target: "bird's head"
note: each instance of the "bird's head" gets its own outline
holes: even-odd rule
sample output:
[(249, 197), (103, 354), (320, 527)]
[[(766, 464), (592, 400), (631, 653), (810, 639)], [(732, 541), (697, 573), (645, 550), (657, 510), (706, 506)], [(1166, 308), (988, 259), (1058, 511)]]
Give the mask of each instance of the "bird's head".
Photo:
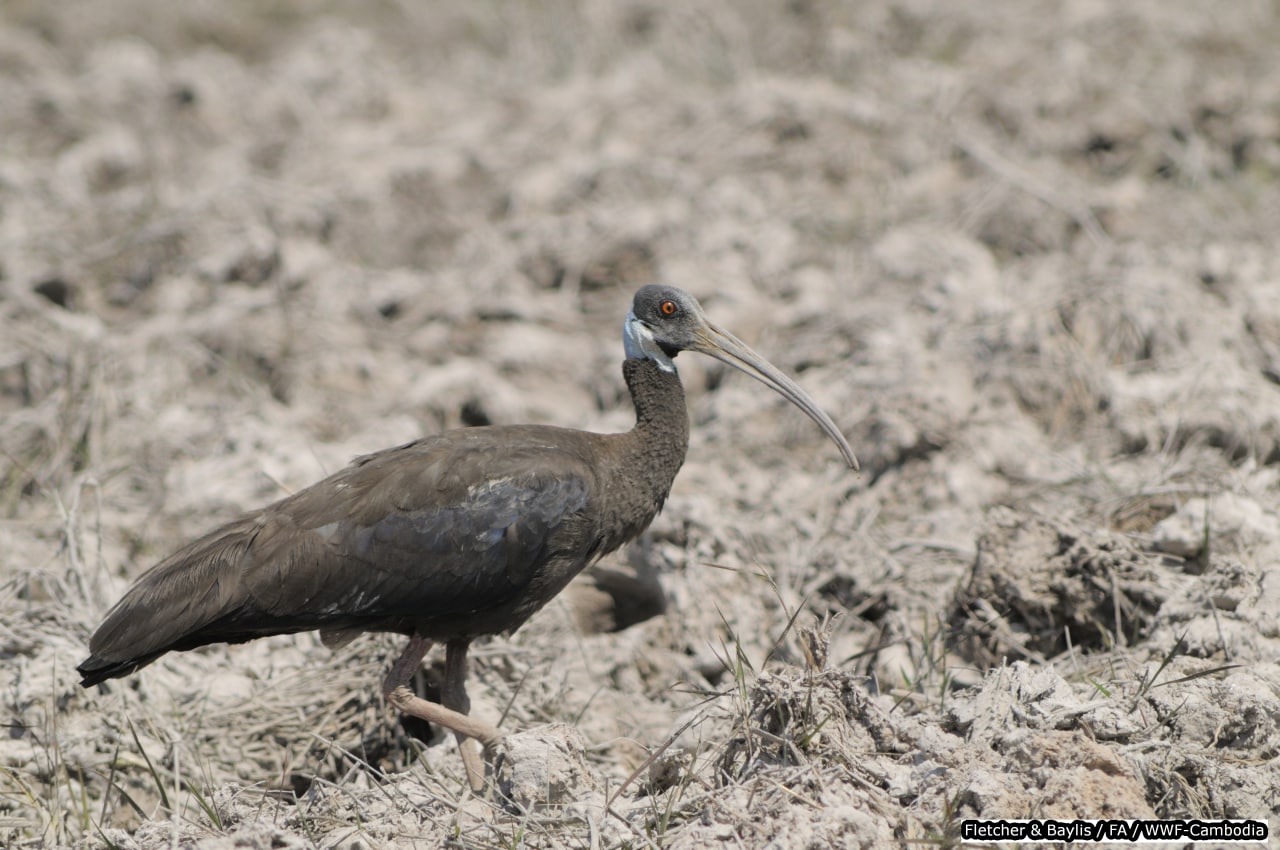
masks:
[(750, 375), (775, 391), (804, 411), (836, 443), (849, 466), (858, 469), (856, 457), (838, 427), (798, 385), (735, 336), (709, 322), (696, 298), (681, 289), (664, 285), (647, 285), (638, 290), (624, 324), (624, 345), (627, 359), (648, 359), (668, 373), (676, 373), (674, 359), (680, 351), (690, 350), (706, 354)]
[(638, 289), (624, 326), (624, 344), (627, 357), (631, 359), (650, 359), (666, 372), (675, 373), (674, 357), (682, 350), (698, 350), (699, 331), (706, 332), (711, 326), (697, 301), (688, 293), (672, 286), (648, 285)]

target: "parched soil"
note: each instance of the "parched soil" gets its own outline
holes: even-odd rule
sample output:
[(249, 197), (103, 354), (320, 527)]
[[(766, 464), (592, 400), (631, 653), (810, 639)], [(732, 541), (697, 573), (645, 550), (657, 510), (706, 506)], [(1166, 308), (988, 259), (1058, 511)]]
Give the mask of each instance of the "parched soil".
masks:
[[(17, 848), (773, 847), (883, 847), (955, 842), (970, 819), (1256, 819), (1280, 828), (1280, 14), (1271, 2), (784, 2), (308, 3), (12, 2), (0, 5), (0, 723), (0, 845)], [(659, 279), (692, 291), (712, 317), (793, 375), (839, 422), (863, 463), (855, 476), (810, 420), (753, 381), (693, 353), (678, 358), (693, 421), (689, 457), (663, 512), (643, 538), (593, 568), (516, 634), (476, 645), (469, 680), (474, 712), (508, 729), (485, 796), (469, 793), (452, 735), (392, 715), (378, 686), (402, 639), (370, 635), (332, 651), (310, 633), (168, 655), (135, 676), (84, 691), (74, 670), (100, 617), (140, 573), (187, 539), (341, 468), (351, 457), (448, 428), (533, 421), (609, 432), (631, 427), (618, 332), (635, 288)], [(415, 687), (438, 697), (443, 660), (431, 655)]]

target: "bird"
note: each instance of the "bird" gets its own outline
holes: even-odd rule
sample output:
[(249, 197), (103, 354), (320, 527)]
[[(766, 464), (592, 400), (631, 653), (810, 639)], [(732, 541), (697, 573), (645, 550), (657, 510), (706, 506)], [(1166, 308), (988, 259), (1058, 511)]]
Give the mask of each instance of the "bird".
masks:
[[(185, 545), (144, 573), (109, 611), (89, 641), (89, 657), (78, 666), (84, 688), (132, 673), (170, 652), (315, 629), (331, 648), (366, 632), (400, 633), (410, 640), (383, 679), (382, 691), (389, 707), (454, 732), (470, 788), (479, 793), (486, 783), (484, 759), (505, 735), (498, 727), (470, 716), (465, 684), (468, 647), (477, 638), (514, 632), (586, 567), (639, 535), (662, 509), (689, 446), (689, 423), (685, 395), (673, 360), (683, 350), (706, 354), (752, 376), (798, 407), (835, 443), (850, 469), (858, 470), (857, 458), (835, 422), (792, 380), (732, 334), (710, 322), (696, 298), (674, 286), (651, 284), (638, 289), (623, 324), (623, 374), (635, 408), (636, 424), (626, 433), (602, 434), (545, 425), (493, 425), (452, 430), (354, 459), (349, 466), (304, 489), (233, 520)], [(408, 685), (433, 644), (445, 646), (445, 673), (439, 703), (415, 695)]]

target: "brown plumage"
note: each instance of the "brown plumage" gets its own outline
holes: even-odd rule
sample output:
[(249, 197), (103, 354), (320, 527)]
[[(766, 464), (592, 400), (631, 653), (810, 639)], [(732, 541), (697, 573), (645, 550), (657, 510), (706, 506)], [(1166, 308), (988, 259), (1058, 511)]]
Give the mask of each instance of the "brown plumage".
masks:
[[(143, 575), (109, 613), (90, 641), (90, 656), (79, 667), (84, 687), (131, 673), (165, 653), (220, 642), (237, 643), (268, 635), (317, 629), (331, 646), (366, 631), (398, 632), (412, 639), (383, 684), (389, 702), (401, 711), (449, 727), (458, 737), (471, 786), (483, 787), (483, 767), (470, 739), (489, 745), (501, 738), (500, 730), (469, 717), (464, 683), (466, 648), (475, 637), (514, 631), (586, 566), (643, 532), (660, 510), (687, 452), (688, 422), (683, 391), (671, 359), (681, 350), (700, 350), (749, 373), (800, 406), (834, 439), (852, 468), (857, 462), (837, 428), (802, 391), (737, 339), (710, 324), (691, 295), (671, 287), (648, 286), (638, 291), (624, 327), (624, 373), (638, 416), (631, 432), (606, 435), (539, 425), (482, 427), (451, 431), (356, 459), (351, 466), (293, 495), (222, 526), (174, 553)], [(407, 682), (434, 640), (447, 643), (446, 674), (441, 705), (412, 695)]]

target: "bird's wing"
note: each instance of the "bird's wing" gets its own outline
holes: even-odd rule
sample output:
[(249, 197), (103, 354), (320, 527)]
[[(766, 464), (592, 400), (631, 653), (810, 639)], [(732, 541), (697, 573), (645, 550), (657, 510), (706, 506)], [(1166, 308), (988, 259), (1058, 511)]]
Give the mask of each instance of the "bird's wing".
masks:
[(325, 491), (325, 507), (313, 514), (304, 500), (282, 504), (260, 536), (261, 564), (246, 572), (247, 590), (257, 611), (267, 615), (361, 621), (383, 618), (420, 618), (461, 615), (503, 605), (527, 587), (536, 569), (548, 559), (555, 531), (585, 508), (590, 492), (589, 469), (556, 449), (508, 449), (502, 453), (452, 451), (438, 468), (383, 469), (378, 459), (355, 468), (346, 483), (349, 500)]
[(567, 522), (580, 521), (594, 482), (588, 455), (579, 439), (551, 435), (552, 429), (476, 429), (451, 432), (357, 459), (352, 466), (292, 496), (224, 526), (179, 550), (144, 575), (112, 610), (89, 643), (92, 656), (81, 668), (87, 683), (127, 673), (164, 653), (221, 641), (238, 642), (265, 635), (316, 629), (376, 628), (390, 621), (464, 615), (503, 604), (522, 592), (550, 554), (557, 531)]

